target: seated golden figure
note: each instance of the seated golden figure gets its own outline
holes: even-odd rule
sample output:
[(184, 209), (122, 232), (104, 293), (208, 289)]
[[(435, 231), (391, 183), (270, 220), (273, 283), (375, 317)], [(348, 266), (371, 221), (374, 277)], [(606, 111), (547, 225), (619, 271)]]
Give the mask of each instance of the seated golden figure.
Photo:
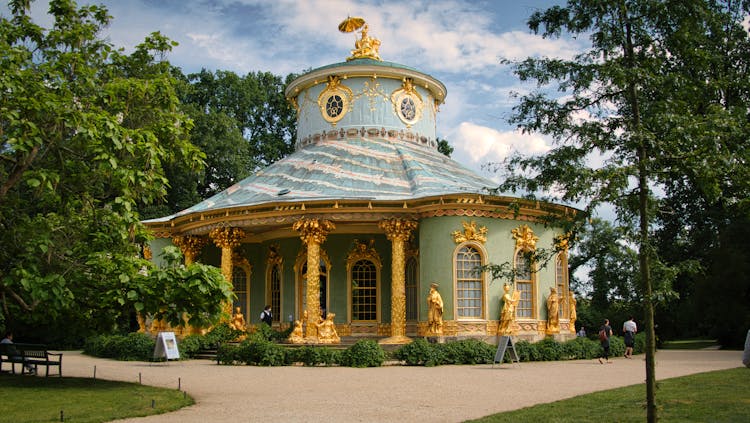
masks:
[(329, 312), (324, 320), (323, 319), (318, 323), (316, 325), (318, 329), (318, 343), (340, 343), (340, 338), (337, 333), (333, 319), (335, 318), (335, 314)]
[(361, 38), (355, 41), (355, 49), (351, 51), (352, 56), (347, 59), (349, 60), (363, 58), (368, 58), (377, 60), (381, 60), (379, 54), (380, 40), (369, 36), (368, 33), (368, 25), (364, 24), (361, 31)]
[(287, 339), (290, 343), (296, 344), (300, 344), (305, 342), (303, 328), (301, 320), (294, 320), (294, 327), (292, 331)]

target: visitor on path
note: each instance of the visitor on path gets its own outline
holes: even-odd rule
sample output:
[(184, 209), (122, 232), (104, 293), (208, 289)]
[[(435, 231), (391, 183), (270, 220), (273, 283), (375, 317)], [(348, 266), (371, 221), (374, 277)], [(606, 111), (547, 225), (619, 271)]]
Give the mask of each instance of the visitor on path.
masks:
[(583, 327), (582, 325), (580, 329), (577, 333), (577, 336), (580, 337), (585, 338), (587, 334), (586, 333), (584, 325)]
[(750, 368), (750, 330), (748, 330), (744, 347), (743, 359), (743, 363), (745, 366)]
[[(0, 344), (14, 344), (13, 339), (13, 333), (9, 331), (6, 332), (4, 338), (0, 342)], [(14, 348), (10, 347), (8, 351), (9, 358), (16, 360), (20, 360), (21, 356), (16, 354), (19, 354)], [(35, 370), (30, 364), (26, 363), (24, 358), (23, 366), (29, 374), (33, 375), (35, 374)]]
[(602, 356), (598, 360), (601, 365), (606, 361), (608, 364), (612, 362), (609, 361), (610, 347), (610, 340), (609, 340), (612, 335), (612, 329), (609, 323), (610, 323), (608, 319), (604, 319), (604, 324), (600, 327), (599, 334), (599, 339), (601, 344), (602, 350)]
[(635, 338), (635, 334), (637, 333), (637, 326), (632, 316), (623, 324), (624, 341), (626, 348), (624, 358), (631, 358), (632, 356)]
[(266, 305), (264, 309), (261, 313), (260, 316), (260, 320), (265, 323), (269, 326), (272, 326), (273, 318), (272, 319), (271, 307), (270, 305)]

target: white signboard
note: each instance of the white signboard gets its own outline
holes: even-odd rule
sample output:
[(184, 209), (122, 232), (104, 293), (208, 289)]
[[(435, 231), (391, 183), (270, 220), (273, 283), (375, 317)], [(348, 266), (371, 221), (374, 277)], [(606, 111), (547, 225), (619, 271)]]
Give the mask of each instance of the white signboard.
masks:
[(156, 344), (154, 352), (154, 358), (161, 358), (165, 357), (167, 360), (174, 359), (179, 359), (179, 353), (174, 332), (159, 332), (156, 340)]

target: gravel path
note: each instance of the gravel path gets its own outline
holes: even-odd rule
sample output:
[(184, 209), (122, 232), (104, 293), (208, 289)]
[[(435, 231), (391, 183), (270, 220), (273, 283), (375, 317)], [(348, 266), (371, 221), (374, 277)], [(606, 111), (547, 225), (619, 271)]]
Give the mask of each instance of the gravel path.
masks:
[[(340, 367), (276, 367), (220, 366), (209, 360), (173, 361), (166, 363), (123, 362), (87, 357), (73, 350), (64, 353), (63, 372), (65, 376), (92, 377), (96, 365), (96, 378), (137, 382), (140, 376), (144, 384), (184, 390), (196, 400), (196, 405), (167, 414), (118, 421), (145, 423), (168, 422), (192, 423), (235, 422), (408, 422), (416, 421), (456, 422), (617, 387), (645, 383), (645, 364), (642, 354), (631, 359), (615, 358), (612, 364), (600, 364), (595, 360), (521, 363), (497, 365), (418, 367), (394, 366), (360, 369)], [(657, 352), (656, 377), (660, 379), (741, 366), (742, 351), (686, 350), (666, 350)]]

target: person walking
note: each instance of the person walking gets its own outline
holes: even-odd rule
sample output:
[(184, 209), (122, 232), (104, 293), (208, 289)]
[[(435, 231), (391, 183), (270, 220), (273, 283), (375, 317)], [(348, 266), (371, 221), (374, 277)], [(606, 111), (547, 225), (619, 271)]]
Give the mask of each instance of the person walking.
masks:
[(631, 358), (632, 356), (634, 344), (635, 335), (637, 332), (637, 326), (632, 316), (630, 316), (628, 320), (623, 324), (624, 342), (626, 347), (624, 358)]
[(610, 347), (610, 338), (612, 335), (612, 329), (609, 320), (605, 318), (604, 323), (600, 328), (599, 333), (599, 339), (601, 344), (602, 350), (602, 356), (598, 360), (601, 365), (606, 361), (608, 364), (612, 362), (609, 361)]

